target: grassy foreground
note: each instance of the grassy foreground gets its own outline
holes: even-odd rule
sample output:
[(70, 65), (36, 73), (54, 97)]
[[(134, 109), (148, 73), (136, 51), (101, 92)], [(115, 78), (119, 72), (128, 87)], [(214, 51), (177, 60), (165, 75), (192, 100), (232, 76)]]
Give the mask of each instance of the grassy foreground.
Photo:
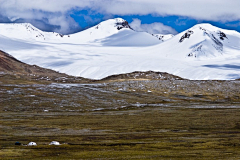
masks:
[[(84, 113), (48, 113), (44, 114), (30, 113), (13, 113), (9, 112), (5, 113), (1, 113), (0, 149), (0, 155), (1, 159), (240, 159), (240, 109), (199, 109), (172, 107), (168, 108), (160, 108), (148, 108), (137, 110)], [(39, 145), (35, 147), (17, 146), (13, 145), (17, 140), (25, 144), (31, 141), (34, 141)], [(59, 146), (49, 146), (48, 144), (55, 139), (64, 145)]]
[[(24, 84), (8, 84), (4, 83), (0, 84), (0, 159), (180, 159), (240, 159), (240, 112), (238, 82), (201, 82), (179, 81), (145, 81), (119, 82), (96, 84), (73, 85), (61, 84), (28, 84), (24, 80)], [(37, 146), (14, 146), (16, 141), (26, 144), (32, 141), (37, 143)], [(51, 146), (47, 145), (52, 141), (58, 141), (63, 145), (57, 146)]]

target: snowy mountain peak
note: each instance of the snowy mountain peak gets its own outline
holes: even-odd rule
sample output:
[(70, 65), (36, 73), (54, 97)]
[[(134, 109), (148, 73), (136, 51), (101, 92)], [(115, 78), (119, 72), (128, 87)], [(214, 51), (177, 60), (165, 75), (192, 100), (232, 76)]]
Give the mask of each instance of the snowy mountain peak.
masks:
[(44, 37), (44, 32), (35, 27), (32, 24), (28, 23), (2, 23), (0, 24), (0, 28), (1, 32), (0, 35), (2, 35), (9, 38), (32, 40), (37, 39), (42, 40), (46, 39)]
[[(191, 52), (187, 54), (187, 57), (194, 57), (199, 59), (206, 58), (220, 57), (225, 53), (224, 51), (225, 47), (228, 47), (231, 40), (231, 38), (232, 32), (227, 30), (221, 29), (211, 25), (212, 24), (199, 24), (194, 26), (188, 30), (180, 34), (179, 43), (181, 43), (184, 45), (189, 47), (190, 51)], [(230, 34), (229, 36), (227, 35)]]
[(31, 30), (40, 30), (38, 29), (31, 24), (29, 23), (16, 23), (12, 25), (20, 25), (26, 27), (26, 29)]
[[(198, 29), (203, 31), (207, 31), (205, 30), (210, 31), (214, 31), (212, 32), (219, 30), (224, 30), (224, 29), (219, 28), (208, 23), (200, 23), (202, 24), (197, 24), (195, 25), (191, 28), (190, 29), (194, 30)], [(226, 30), (226, 31), (230, 31), (228, 30)]]
[[(102, 22), (97, 25), (78, 33), (71, 35), (70, 36), (74, 43), (93, 43), (98, 45), (107, 46), (147, 46), (159, 44), (160, 42), (159, 40), (149, 34), (145, 32), (137, 32), (133, 30), (132, 30), (127, 21), (121, 18), (118, 18), (114, 19), (110, 19)], [(85, 38), (80, 38), (83, 37)]]
[(210, 24), (205, 23), (203, 24), (198, 24), (194, 26), (185, 32), (185, 33), (181, 38), (179, 42), (185, 41), (183, 40), (186, 38), (191, 38), (189, 37), (195, 33), (193, 32), (199, 32), (204, 34), (202, 35), (209, 36), (209, 34), (214, 34), (215, 37), (215, 34), (217, 38), (221, 40), (223, 40), (228, 39), (225, 33), (223, 32), (225, 31), (230, 32), (227, 30), (221, 29)]
[(209, 30), (215, 30), (219, 28), (217, 27), (216, 27), (208, 23), (202, 23), (194, 25), (191, 29), (195, 29), (199, 28), (197, 29), (204, 28), (205, 28)]
[(126, 20), (125, 20), (121, 18), (116, 18), (114, 19), (110, 19), (102, 22), (95, 27), (95, 29), (99, 29), (110, 28), (108, 27), (112, 28), (113, 27), (117, 29), (118, 30), (120, 30), (124, 28), (131, 29), (131, 28)]
[(0, 23), (0, 25), (1, 29), (14, 30), (25, 30), (31, 32), (41, 32), (41, 30), (40, 30), (32, 25), (33, 24), (27, 23)]
[[(0, 24), (0, 49), (4, 50), (25, 63), (40, 65), (39, 66), (56, 70), (60, 72), (72, 75), (95, 79), (100, 79), (115, 74), (127, 73), (135, 71), (149, 71), (147, 70), (166, 72), (185, 78), (192, 79), (235, 79), (240, 77), (239, 71), (240, 47), (240, 33), (234, 31), (221, 29), (208, 24), (199, 24), (173, 37), (169, 35), (169, 37), (162, 35), (153, 36), (145, 32), (137, 32), (131, 29), (127, 22), (124, 19), (118, 18), (105, 21), (95, 26), (80, 32), (66, 36), (62, 36), (56, 33), (50, 32), (44, 32), (35, 28), (30, 24)], [(171, 38), (161, 42), (159, 39)]]
[(0, 23), (0, 26), (5, 26), (12, 27), (10, 26), (15, 27), (25, 27), (27, 30), (30, 26), (30, 28), (38, 29), (36, 28), (31, 24), (29, 23)]

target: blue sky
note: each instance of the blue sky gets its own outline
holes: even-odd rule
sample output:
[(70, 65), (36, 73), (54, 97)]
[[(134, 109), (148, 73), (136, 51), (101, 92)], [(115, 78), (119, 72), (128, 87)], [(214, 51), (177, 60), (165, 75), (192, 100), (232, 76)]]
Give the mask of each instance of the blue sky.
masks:
[[(162, 23), (167, 26), (169, 26), (173, 28), (179, 33), (184, 31), (197, 24), (202, 23), (209, 23), (213, 25), (224, 29), (235, 30), (239, 32), (240, 32), (240, 20), (220, 21), (215, 21), (200, 19), (195, 19), (190, 17), (174, 15), (167, 15), (165, 16), (148, 14), (146, 15), (110, 15), (106, 18), (105, 15), (95, 12), (91, 12), (91, 10), (83, 10), (79, 11), (72, 11), (71, 16), (81, 27), (82, 29), (86, 29), (103, 21), (110, 18), (122, 18), (126, 20), (130, 23), (135, 19), (140, 19), (142, 24)], [(85, 16), (89, 17), (85, 19), (84, 16)]]
[(163, 16), (156, 17), (151, 15), (147, 15), (143, 16), (133, 15), (135, 16), (123, 16), (124, 20), (125, 19), (131, 23), (133, 18), (137, 18), (141, 20), (143, 24), (144, 23), (149, 24), (156, 22), (160, 22), (164, 24), (165, 25), (170, 26), (176, 30), (177, 32), (181, 32), (186, 30), (195, 25), (201, 23), (209, 23), (216, 26), (221, 27), (219, 28), (238, 30), (236, 31), (240, 32), (240, 21), (221, 22), (215, 21), (199, 20), (187, 17), (177, 16), (167, 16), (163, 17)]
[(28, 0), (0, 0), (0, 23), (18, 23), (27, 22), (32, 24), (42, 30), (59, 32), (65, 34), (77, 32), (88, 28), (99, 23), (100, 22), (108, 19), (120, 17), (128, 21), (132, 25), (135, 30), (141, 31), (145, 31), (152, 33), (169, 34), (167, 33), (176, 34), (185, 30), (186, 30), (196, 24), (203, 23), (211, 23), (211, 24), (221, 28), (235, 30), (240, 32), (240, 12), (239, 8), (240, 4), (240, 0), (200, 0), (166, 0), (98, 0), (40, 0), (36, 1)]

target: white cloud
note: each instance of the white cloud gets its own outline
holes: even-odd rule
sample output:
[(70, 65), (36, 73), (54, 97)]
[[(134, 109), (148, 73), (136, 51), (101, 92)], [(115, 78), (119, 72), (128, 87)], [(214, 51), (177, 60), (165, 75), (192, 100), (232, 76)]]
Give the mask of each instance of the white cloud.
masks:
[(240, 0), (188, 0), (0, 0), (1, 7), (0, 5), (1, 10), (7, 14), (12, 15), (28, 11), (37, 10), (48, 12), (60, 12), (64, 13), (68, 11), (73, 8), (80, 8), (78, 9), (89, 8), (104, 13), (124, 15), (129, 14), (139, 14), (143, 15), (147, 14), (170, 15), (178, 15), (208, 20), (227, 20), (240, 19), (240, 10), (239, 8), (240, 4)]
[(141, 20), (137, 19), (133, 19), (133, 21), (130, 25), (134, 30), (139, 31), (143, 31), (153, 34), (177, 34), (177, 31), (174, 29), (161, 23), (144, 24), (141, 24)]
[(219, 20), (223, 21), (234, 20), (240, 20), (240, 10), (239, 8), (240, 4), (240, 0), (227, 0), (229, 1), (223, 0), (115, 0), (113, 1), (109, 0), (108, 3), (102, 5), (101, 8), (108, 13), (115, 14), (123, 15), (130, 14), (139, 14), (143, 15), (147, 14), (168, 15), (172, 15), (185, 16), (203, 20), (212, 20), (216, 21)]
[[(55, 32), (59, 32), (65, 34), (69, 34), (67, 33), (72, 32), (80, 29), (80, 27), (69, 14), (68, 12), (72, 9), (77, 7), (86, 8), (84, 7), (89, 7), (91, 3), (91, 0), (89, 1), (85, 0), (81, 1), (75, 0), (36, 0), (38, 1), (32, 0), (0, 0), (0, 15), (4, 16), (13, 21), (15, 21), (16, 20), (22, 22), (22, 21), (35, 23), (35, 25), (42, 26), (40, 25), (46, 24), (49, 26), (60, 26), (58, 27), (53, 28)], [(42, 24), (38, 22), (43, 21)], [(36, 20), (38, 21), (36, 24)], [(44, 27), (40, 28), (44, 29)]]
[(94, 0), (0, 0), (1, 8), (11, 9), (17, 9), (17, 11), (36, 10), (40, 10), (48, 12), (65, 12), (74, 7), (79, 7), (81, 8), (90, 7), (93, 1)]
[[(36, 20), (48, 19), (49, 25), (60, 25), (61, 29), (58, 31), (66, 32), (70, 28), (78, 23), (74, 23), (69, 14), (72, 9), (82, 10), (83, 9), (90, 9), (105, 15), (134, 15), (132, 14), (140, 15), (144, 15), (148, 14), (165, 16), (170, 15), (184, 16), (194, 18), (199, 20), (228, 21), (236, 20), (240, 20), (240, 0), (173, 0), (0, 0), (0, 15), (5, 17), (8, 19), (14, 19), (18, 18), (27, 19), (38, 19)], [(68, 24), (71, 22), (73, 24)]]

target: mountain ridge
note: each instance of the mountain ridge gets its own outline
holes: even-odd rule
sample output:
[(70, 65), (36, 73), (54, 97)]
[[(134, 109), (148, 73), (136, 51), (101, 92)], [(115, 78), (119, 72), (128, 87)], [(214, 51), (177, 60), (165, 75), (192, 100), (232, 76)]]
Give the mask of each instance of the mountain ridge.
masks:
[[(235, 31), (230, 31), (216, 27), (210, 24), (202, 23), (204, 24), (198, 24), (185, 31), (182, 32), (175, 36), (171, 39), (176, 44), (178, 48), (180, 48), (185, 51), (183, 57), (192, 57), (201, 59), (212, 58), (221, 58), (221, 57), (225, 52), (224, 48), (233, 48), (232, 43), (237, 39), (239, 44), (240, 38), (240, 33), (239, 33)], [(168, 49), (172, 45), (171, 49), (175, 45), (170, 44), (171, 45), (167, 45)], [(227, 36), (226, 32), (231, 36)], [(167, 41), (165, 44), (168, 43)]]
[[(4, 31), (8, 34), (5, 34), (6, 37), (10, 37), (20, 39), (19, 37), (22, 37), (27, 38), (27, 36), (23, 34), (20, 36), (18, 34), (19, 29), (23, 33), (24, 33), (28, 34), (30, 42), (32, 40), (43, 41), (56, 42), (60, 40), (66, 43), (70, 42), (71, 43), (79, 43), (94, 42), (95, 39), (100, 39), (105, 38), (118, 33), (118, 32), (123, 30), (128, 31), (129, 31), (128, 35), (129, 34), (136, 32), (136, 31), (131, 28), (127, 21), (121, 18), (116, 18), (114, 19), (110, 19), (102, 22), (97, 25), (94, 26), (82, 31), (71, 34), (64, 35), (59, 33), (53, 32), (48, 32), (42, 31), (31, 24), (29, 23), (0, 23), (0, 28), (2, 31), (6, 30)], [(141, 33), (145, 33), (145, 36), (151, 39), (151, 34), (146, 34), (146, 32), (138, 32)], [(155, 44), (158, 42), (155, 38)], [(10, 34), (6, 32), (11, 31), (10, 32)], [(83, 39), (79, 37), (84, 37), (84, 39)], [(11, 33), (12, 30), (13, 33)]]
[[(79, 76), (94, 79), (101, 79), (111, 75), (129, 73), (136, 71), (145, 71), (166, 72), (183, 78), (196, 80), (219, 79), (223, 80), (228, 79), (236, 79), (240, 78), (238, 67), (230, 67), (233, 66), (240, 66), (239, 62), (240, 56), (240, 33), (226, 30), (215, 27), (209, 24), (198, 24), (187, 30), (178, 34), (171, 38), (163, 42), (158, 38), (146, 33), (133, 31), (125, 20), (121, 19), (110, 19), (84, 31), (71, 35), (59, 35), (56, 33), (44, 33), (45, 41), (34, 34), (28, 40), (26, 33), (21, 32), (21, 26), (14, 30), (15, 34), (2, 29), (0, 24), (0, 49), (4, 50), (20, 60), (31, 65), (35, 64), (42, 67), (51, 69), (74, 76)], [(31, 31), (31, 27), (28, 27), (30, 31)]]

